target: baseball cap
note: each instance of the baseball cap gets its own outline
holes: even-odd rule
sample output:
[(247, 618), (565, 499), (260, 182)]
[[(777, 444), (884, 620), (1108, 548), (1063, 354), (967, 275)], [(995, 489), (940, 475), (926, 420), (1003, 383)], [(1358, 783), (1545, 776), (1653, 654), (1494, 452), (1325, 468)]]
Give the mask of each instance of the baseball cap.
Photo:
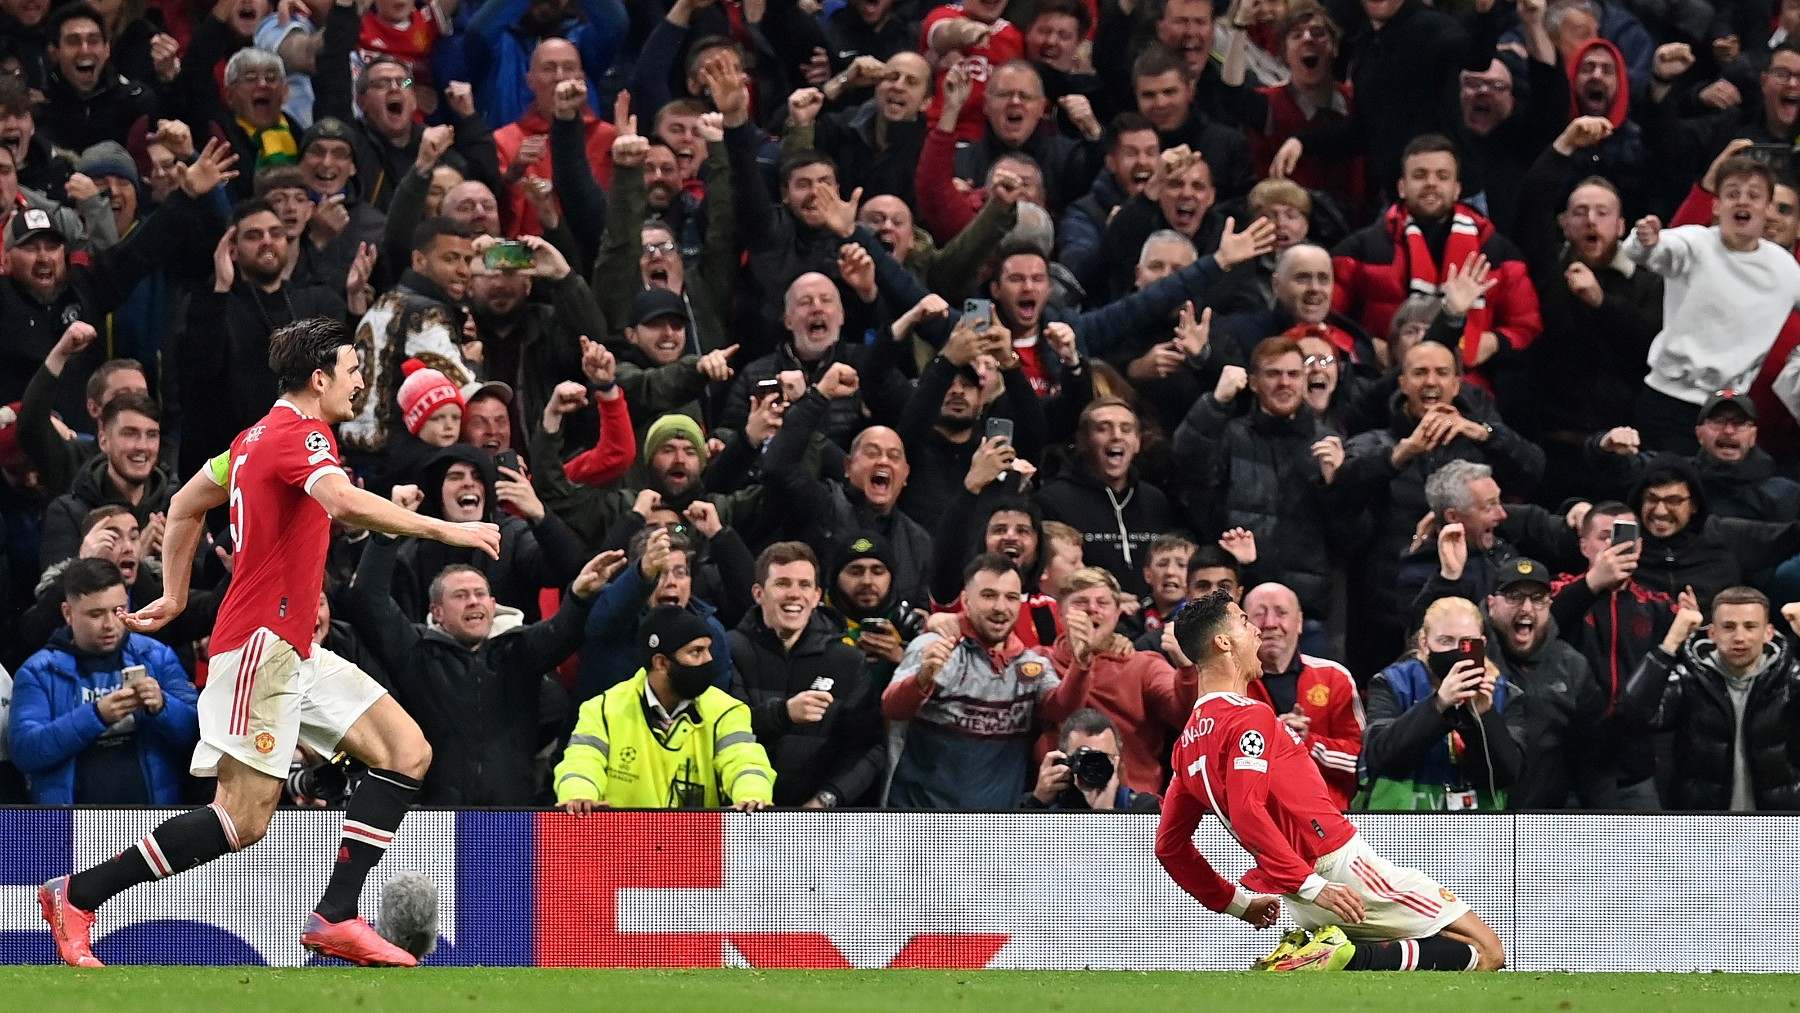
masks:
[(328, 116), (316, 120), (311, 127), (306, 130), (298, 151), (302, 156), (311, 145), (318, 141), (325, 140), (339, 141), (354, 145), (349, 126), (337, 118)]
[(461, 390), (465, 403), (470, 403), (482, 396), (491, 394), (496, 397), (504, 404), (509, 406), (513, 403), (514, 391), (510, 384), (497, 380), (476, 380), (464, 385)]
[(653, 288), (639, 292), (632, 300), (631, 326), (639, 326), (651, 320), (670, 315), (679, 316), (685, 321), (688, 312), (684, 300), (678, 295), (665, 289)]
[(1497, 575), (1493, 593), (1500, 594), (1516, 586), (1527, 584), (1538, 584), (1548, 588), (1552, 586), (1551, 572), (1544, 564), (1532, 559), (1521, 557), (1503, 564)]
[(19, 208), (12, 217), (8, 227), (8, 246), (17, 246), (39, 235), (49, 233), (65, 243), (69, 240), (57, 222), (55, 216), (41, 208), (33, 207)]
[(1756, 411), (1754, 403), (1747, 393), (1728, 388), (1716, 391), (1707, 397), (1701, 407), (1698, 418), (1703, 422), (1709, 420), (1719, 407), (1730, 405), (1740, 411), (1752, 422), (1756, 422)]

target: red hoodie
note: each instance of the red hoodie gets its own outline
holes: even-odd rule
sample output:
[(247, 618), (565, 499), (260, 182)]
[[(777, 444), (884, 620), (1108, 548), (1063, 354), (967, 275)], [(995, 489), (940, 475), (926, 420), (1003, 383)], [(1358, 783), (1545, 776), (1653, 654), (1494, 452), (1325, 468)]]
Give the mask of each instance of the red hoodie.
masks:
[(1623, 124), (1628, 114), (1630, 82), (1628, 76), (1628, 66), (1619, 49), (1611, 42), (1603, 38), (1596, 38), (1584, 44), (1576, 53), (1565, 69), (1569, 80), (1571, 119), (1588, 114), (1580, 107), (1578, 91), (1578, 75), (1582, 60), (1594, 48), (1604, 48), (1612, 59), (1615, 70), (1615, 88), (1611, 103), (1606, 115), (1615, 130)]

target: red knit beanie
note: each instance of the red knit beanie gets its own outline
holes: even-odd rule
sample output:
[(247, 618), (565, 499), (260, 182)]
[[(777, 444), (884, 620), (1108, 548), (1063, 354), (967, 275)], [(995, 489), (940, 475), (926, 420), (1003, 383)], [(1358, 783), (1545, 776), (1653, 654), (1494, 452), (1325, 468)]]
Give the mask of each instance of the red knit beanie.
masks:
[(406, 360), (401, 367), (406, 377), (399, 388), (397, 398), (407, 430), (416, 436), (429, 418), (445, 404), (455, 403), (459, 408), (465, 407), (464, 397), (455, 384), (440, 371), (426, 366), (423, 362), (415, 358)]

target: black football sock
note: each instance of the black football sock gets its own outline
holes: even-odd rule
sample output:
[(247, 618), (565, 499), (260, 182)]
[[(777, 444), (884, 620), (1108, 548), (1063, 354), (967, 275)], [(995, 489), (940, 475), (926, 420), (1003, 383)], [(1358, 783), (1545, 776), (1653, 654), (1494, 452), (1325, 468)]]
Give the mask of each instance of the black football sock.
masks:
[(1356, 952), (1345, 967), (1346, 971), (1458, 971), (1473, 970), (1476, 965), (1476, 953), (1469, 944), (1435, 935), (1420, 939), (1360, 942), (1356, 944)]
[(215, 803), (168, 819), (134, 845), (108, 861), (71, 877), (68, 889), (68, 901), (79, 909), (90, 911), (131, 887), (167, 877), (195, 867), (238, 849), (237, 836), (229, 816)]
[(419, 781), (394, 771), (371, 768), (354, 791), (346, 807), (340, 851), (323, 896), (314, 910), (329, 922), (338, 922), (357, 916), (359, 895), (368, 874), (383, 856), (421, 785)]

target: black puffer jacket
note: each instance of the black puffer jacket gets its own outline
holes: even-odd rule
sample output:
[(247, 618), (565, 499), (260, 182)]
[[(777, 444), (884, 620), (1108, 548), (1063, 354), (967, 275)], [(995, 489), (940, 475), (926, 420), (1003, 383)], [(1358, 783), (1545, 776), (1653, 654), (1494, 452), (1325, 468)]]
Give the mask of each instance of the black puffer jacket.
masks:
[(93, 458), (75, 474), (69, 491), (49, 502), (44, 518), (39, 552), (42, 565), (46, 566), (75, 557), (82, 541), (81, 524), (86, 514), (100, 506), (117, 505), (124, 507), (132, 513), (141, 527), (147, 524), (152, 513), (167, 511), (174, 489), (172, 481), (160, 465), (153, 467), (142, 493), (136, 503), (131, 502), (109, 477), (109, 460), (103, 454)]
[[(765, 748), (776, 771), (776, 806), (801, 806), (822, 790), (832, 790), (844, 804), (859, 799), (886, 774), (886, 752), (878, 693), (866, 670), (862, 652), (842, 642), (843, 623), (825, 609), (817, 608), (791, 651), (784, 650), (776, 633), (765, 624), (760, 609), (751, 610), (728, 636), (734, 673), (732, 693), (750, 705), (755, 738)], [(829, 679), (832, 702), (821, 721), (807, 725), (795, 725), (787, 711), (787, 699), (814, 687), (816, 679)]]
[(1415, 458), (1397, 472), (1390, 461), (1395, 445), (1413, 432), (1418, 422), (1405, 412), (1403, 396), (1397, 392), (1391, 402), (1388, 428), (1362, 433), (1347, 442), (1345, 458), (1333, 485), (1344, 507), (1369, 512), (1377, 526), (1364, 569), (1365, 587), (1374, 593), (1376, 607), (1398, 617), (1411, 602), (1399, 592), (1398, 569), (1420, 519), (1429, 511), (1424, 489), (1427, 477), (1452, 460), (1468, 460), (1490, 465), (1504, 494), (1525, 494), (1542, 474), (1545, 460), (1543, 451), (1508, 428), (1495, 413), (1460, 392), (1452, 402), (1464, 416), (1492, 427), (1491, 435), (1483, 443), (1459, 436), (1446, 445)]
[(1487, 631), (1490, 657), (1510, 685), (1504, 716), (1507, 726), (1523, 749), (1525, 768), (1510, 789), (1509, 807), (1521, 809), (1567, 809), (1573, 794), (1588, 808), (1611, 807), (1618, 778), (1612, 758), (1596, 752), (1597, 730), (1605, 709), (1605, 699), (1584, 656), (1557, 635), (1554, 621), (1546, 616), (1539, 646), (1519, 658), (1501, 647), (1502, 635), (1490, 624)]
[(507, 627), (518, 615), (510, 610), (497, 614), (495, 630), (484, 643), (469, 648), (437, 628), (410, 622), (393, 601), (387, 584), (395, 566), (396, 540), (372, 534), (347, 597), (347, 611), (356, 631), (392, 677), (394, 697), (417, 721), (434, 753), (418, 803), (428, 806), (527, 806), (547, 802), (548, 768), (538, 769), (535, 757), (564, 717), (542, 713), (545, 693), (558, 694), (561, 687), (547, 687), (547, 673), (580, 647), (589, 602), (567, 593), (557, 614), (545, 622)]
[[(1327, 509), (1326, 487), (1311, 445), (1336, 433), (1304, 404), (1293, 418), (1278, 418), (1253, 403), (1248, 411), (1233, 415), (1208, 392), (1196, 401), (1174, 436), (1175, 457), (1189, 464), (1188, 512), (1199, 532), (1208, 536), (1234, 527), (1246, 527), (1256, 535), (1258, 576), (1285, 584), (1295, 592), (1306, 615), (1323, 616), (1328, 613), (1335, 544), (1349, 544), (1352, 516)], [(1246, 392), (1237, 402), (1254, 402)]]
[(394, 581), (394, 598), (410, 621), (423, 621), (429, 606), (427, 591), (431, 580), (448, 565), (467, 564), (484, 573), (496, 602), (521, 609), (528, 622), (539, 617), (538, 597), (540, 589), (560, 587), (573, 579), (590, 556), (579, 537), (556, 514), (549, 511), (535, 525), (501, 510), (496, 501), (494, 464), (485, 452), (464, 444), (453, 444), (433, 456), (422, 471), (421, 486), (424, 498), (419, 511), (428, 516), (443, 517), (442, 490), (445, 476), (454, 464), (465, 463), (474, 466), (484, 481), (487, 518), (500, 525), (501, 542), (498, 560), (478, 550), (450, 546), (435, 541), (412, 540), (400, 550)]
[[(1681, 759), (1674, 772), (1667, 804), (1679, 810), (1726, 810), (1730, 807), (1738, 724), (1717, 648), (1709, 638), (1694, 636), (1673, 656), (1658, 647), (1643, 658), (1627, 689), (1625, 703), (1637, 717), (1657, 729), (1675, 733), (1674, 755)], [(1743, 726), (1754, 804), (1758, 811), (1800, 811), (1800, 657), (1784, 635), (1765, 647), (1766, 664), (1751, 686)]]

